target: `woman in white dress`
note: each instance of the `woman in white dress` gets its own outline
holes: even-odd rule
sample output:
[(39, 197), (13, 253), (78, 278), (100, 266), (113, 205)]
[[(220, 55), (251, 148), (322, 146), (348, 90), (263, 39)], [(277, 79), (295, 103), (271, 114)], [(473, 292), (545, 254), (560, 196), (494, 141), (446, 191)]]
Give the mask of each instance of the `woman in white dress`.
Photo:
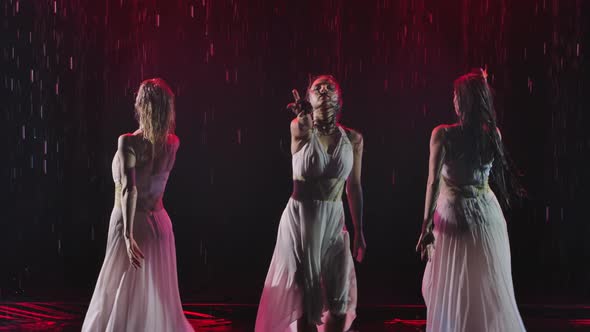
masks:
[(346, 128), (337, 123), (342, 104), (340, 85), (332, 76), (324, 75), (314, 80), (308, 90), (308, 100), (300, 100), (297, 90), (292, 91), (296, 101), (289, 106), (298, 115), (291, 123), (291, 145), (294, 189), (280, 220), (275, 249), (265, 283), (258, 310), (255, 332), (316, 331), (325, 327), (325, 331), (343, 331), (349, 328), (355, 316), (356, 302), (356, 282), (353, 259), (350, 250), (349, 235), (345, 228), (345, 217), (342, 200), (342, 192), (345, 187), (354, 225), (354, 256), (358, 262), (362, 261), (366, 246), (362, 229), (362, 204), (361, 167), (363, 144), (362, 136), (354, 130)]
[(174, 162), (179, 143), (178, 137), (174, 135), (175, 112), (174, 105), (174, 94), (164, 80), (157, 78), (144, 81), (140, 86), (134, 108), (139, 121), (139, 129), (131, 134), (125, 134), (119, 137), (117, 150), (112, 163), (112, 171), (115, 188), (115, 201), (110, 221), (105, 258), (81, 331), (113, 331), (117, 332), (126, 331), (134, 332), (147, 331), (161, 332), (194, 331), (183, 313), (178, 287), (174, 236), (171, 221), (163, 205), (162, 199), (167, 181)]
[(429, 171), (422, 230), (416, 250), (428, 259), (423, 280), (422, 291), (427, 309), (427, 332), (516, 332), (525, 330), (515, 299), (511, 273), (510, 250), (506, 224), (498, 199), (487, 183), (489, 176), (502, 203), (508, 203), (509, 187), (516, 182), (506, 181), (511, 174), (497, 125), (491, 92), (487, 82), (487, 74), (481, 70), (476, 70), (457, 79), (454, 83), (454, 106), (459, 119), (458, 124), (438, 126), (433, 130), (430, 143)]

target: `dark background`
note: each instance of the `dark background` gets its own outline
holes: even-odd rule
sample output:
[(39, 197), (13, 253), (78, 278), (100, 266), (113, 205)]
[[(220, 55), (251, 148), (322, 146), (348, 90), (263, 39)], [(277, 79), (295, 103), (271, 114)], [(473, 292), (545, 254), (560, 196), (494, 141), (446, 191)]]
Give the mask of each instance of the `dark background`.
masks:
[(109, 169), (118, 135), (136, 129), (133, 113), (134, 92), (144, 78), (163, 77), (172, 85), (177, 97), (177, 131), (182, 143), (164, 200), (175, 227), (181, 293), (184, 300), (257, 303), (274, 245), (279, 218), (290, 194), (289, 113), (283, 109), (290, 100), (292, 87), (304, 91), (312, 74), (333, 73), (341, 82), (344, 95), (343, 124), (359, 130), (365, 137), (363, 176), (367, 257), (357, 268), (361, 304), (419, 303), (423, 266), (414, 251), (422, 216), (430, 132), (436, 124), (453, 122), (452, 80), (474, 67), (487, 67), (496, 93), (497, 109), (506, 145), (523, 173), (529, 197), (508, 213), (515, 290), (519, 303), (584, 303), (590, 298), (588, 191), (590, 184), (590, 149), (588, 89), (590, 85), (588, 61), (590, 12), (584, 0), (372, 1), (203, 0), (193, 1), (82, 0), (32, 1), (1, 0), (0, 5), (1, 42), (0, 47), (1, 131), (2, 135), (0, 245), (0, 299), (89, 300), (104, 256), (108, 221), (113, 202), (113, 185)]

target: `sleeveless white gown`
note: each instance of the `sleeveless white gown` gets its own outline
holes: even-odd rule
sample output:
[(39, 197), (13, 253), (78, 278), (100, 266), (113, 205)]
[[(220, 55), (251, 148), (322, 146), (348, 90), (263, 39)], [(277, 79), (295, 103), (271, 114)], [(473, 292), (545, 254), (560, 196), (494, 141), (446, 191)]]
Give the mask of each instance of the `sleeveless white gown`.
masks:
[(343, 128), (339, 127), (340, 139), (332, 154), (328, 154), (319, 141), (315, 129), (311, 133), (309, 141), (292, 158), (294, 185), (294, 194), (289, 200), (280, 220), (275, 250), (272, 258), (259, 305), (255, 328), (255, 332), (275, 332), (296, 331), (297, 320), (305, 314), (308, 320), (321, 325), (328, 311), (340, 315), (346, 315), (346, 329), (348, 329), (355, 317), (357, 293), (354, 265), (350, 249), (349, 235), (345, 228), (345, 216), (341, 197), (345, 182), (352, 169), (353, 161), (352, 146)]
[[(123, 222), (120, 204), (121, 198), (120, 163), (116, 155), (113, 161), (113, 176), (115, 183), (115, 204), (110, 220), (105, 258), (96, 285), (82, 328), (83, 332), (101, 332), (105, 331), (122, 332), (139, 332), (146, 331), (161, 332), (194, 331), (184, 314), (180, 300), (177, 277), (175, 243), (171, 221), (165, 209), (154, 210), (149, 207), (163, 196), (170, 170), (151, 175), (148, 170), (136, 166), (137, 189), (138, 193), (137, 206), (134, 222), (134, 237), (145, 257), (141, 268), (136, 269), (130, 265), (123, 236)], [(178, 146), (168, 146), (167, 153), (175, 154)]]
[(434, 218), (434, 228), (435, 244), (433, 256), (426, 266), (422, 287), (422, 291), (427, 309), (427, 332), (517, 332), (525, 330), (515, 299), (511, 271), (510, 250), (506, 224), (501, 208), (496, 197), (488, 185), (488, 177), (493, 163), (475, 166), (460, 160), (444, 160), (441, 176), (441, 185)]

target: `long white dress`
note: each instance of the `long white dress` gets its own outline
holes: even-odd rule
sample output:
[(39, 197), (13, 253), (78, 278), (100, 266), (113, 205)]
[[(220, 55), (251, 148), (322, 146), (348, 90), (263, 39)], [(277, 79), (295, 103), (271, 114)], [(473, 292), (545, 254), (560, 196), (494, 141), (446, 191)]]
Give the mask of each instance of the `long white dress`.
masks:
[[(130, 265), (123, 236), (123, 225), (121, 205), (121, 174), (122, 170), (120, 158), (116, 155), (113, 161), (112, 167), (115, 186), (115, 204), (111, 216), (105, 257), (81, 331), (146, 332), (159, 332), (194, 331), (184, 315), (180, 299), (177, 278), (175, 244), (171, 221), (166, 211), (160, 203), (162, 198), (178, 146), (177, 138), (171, 136), (164, 153), (157, 157), (155, 163), (166, 164), (160, 172), (152, 173), (154, 168), (149, 165), (143, 166), (138, 164), (136, 168), (136, 184), (138, 193), (137, 206), (133, 228), (134, 237), (145, 257), (141, 268), (136, 269)], [(143, 158), (137, 156), (138, 161)]]
[(294, 191), (282, 215), (279, 226), (276, 245), (264, 286), (257, 315), (255, 332), (275, 332), (296, 331), (297, 320), (305, 314), (308, 320), (320, 325), (328, 312), (339, 315), (346, 315), (346, 330), (355, 318), (357, 292), (354, 265), (350, 249), (349, 235), (345, 227), (345, 217), (342, 200), (342, 191), (353, 164), (353, 152), (351, 143), (342, 127), (338, 127), (341, 135), (340, 139), (332, 154), (328, 154), (319, 141), (315, 129), (311, 133), (309, 141), (292, 157)]
[(427, 309), (427, 332), (517, 332), (525, 330), (515, 299), (511, 271), (510, 248), (505, 219), (497, 199), (488, 186), (488, 179), (492, 164), (474, 165), (460, 158), (453, 160), (445, 160), (442, 168), (440, 190), (434, 218), (434, 233), (435, 239), (434, 254), (426, 266), (422, 287), (422, 291)]

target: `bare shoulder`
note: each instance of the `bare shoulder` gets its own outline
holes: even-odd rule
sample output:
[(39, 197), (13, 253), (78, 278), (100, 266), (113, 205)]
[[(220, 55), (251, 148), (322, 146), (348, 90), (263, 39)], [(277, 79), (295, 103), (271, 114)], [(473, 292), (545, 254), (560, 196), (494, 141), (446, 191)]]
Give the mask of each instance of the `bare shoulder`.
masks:
[(118, 148), (121, 149), (133, 149), (136, 143), (137, 139), (137, 135), (135, 135), (131, 133), (126, 133), (121, 135), (120, 135), (118, 139)]
[(363, 143), (363, 138), (362, 134), (358, 131), (354, 129), (343, 126), (342, 127), (345, 131), (349, 139), (353, 145), (358, 145)]
[(453, 131), (460, 126), (457, 124), (442, 124), (437, 126), (432, 130), (431, 137), (431, 142), (434, 143), (442, 143), (444, 140), (448, 132)]

